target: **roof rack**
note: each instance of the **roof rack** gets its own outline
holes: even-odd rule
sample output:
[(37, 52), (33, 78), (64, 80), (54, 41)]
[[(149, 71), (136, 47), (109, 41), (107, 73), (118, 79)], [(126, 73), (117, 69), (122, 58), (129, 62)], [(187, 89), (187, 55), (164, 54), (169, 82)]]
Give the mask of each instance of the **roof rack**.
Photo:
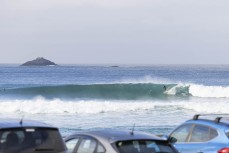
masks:
[(229, 114), (196, 114), (195, 116), (194, 114), (193, 120), (198, 120), (200, 116), (216, 116), (215, 120), (213, 120), (217, 123), (219, 123), (222, 118), (228, 118), (229, 120)]
[(219, 123), (221, 119), (225, 118), (228, 119), (229, 119), (229, 117), (217, 117), (214, 121), (217, 123)]

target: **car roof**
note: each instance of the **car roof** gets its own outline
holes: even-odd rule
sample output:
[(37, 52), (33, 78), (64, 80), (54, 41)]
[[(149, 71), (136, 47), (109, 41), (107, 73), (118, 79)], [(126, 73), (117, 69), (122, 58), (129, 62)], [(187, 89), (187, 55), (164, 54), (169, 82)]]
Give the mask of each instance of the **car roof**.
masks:
[(41, 122), (32, 120), (28, 120), (12, 119), (0, 119), (0, 129), (13, 128), (31, 127), (44, 128), (57, 128), (55, 127), (54, 127), (48, 124)]
[(229, 129), (229, 124), (224, 122), (220, 122), (218, 123), (213, 120), (205, 119), (192, 120), (194, 119), (190, 120), (187, 120), (184, 124), (190, 123), (191, 124), (200, 124), (208, 126), (219, 129)]
[(74, 136), (79, 135), (85, 135), (94, 137), (98, 139), (102, 139), (110, 142), (111, 143), (119, 141), (136, 140), (155, 140), (166, 141), (166, 140), (162, 138), (149, 133), (142, 132), (138, 131), (133, 131), (133, 133), (129, 130), (124, 130), (106, 129), (103, 129), (99, 130), (87, 131), (75, 133)]
[(199, 124), (212, 127), (213, 128), (224, 130), (229, 130), (229, 114), (195, 114), (192, 119), (186, 121), (182, 124), (179, 126), (181, 126), (185, 124)]
[[(227, 125), (229, 125), (229, 114), (197, 114), (195, 115), (194, 115), (192, 120), (201, 120), (217, 123), (221, 123)], [(203, 117), (205, 118), (202, 118)]]

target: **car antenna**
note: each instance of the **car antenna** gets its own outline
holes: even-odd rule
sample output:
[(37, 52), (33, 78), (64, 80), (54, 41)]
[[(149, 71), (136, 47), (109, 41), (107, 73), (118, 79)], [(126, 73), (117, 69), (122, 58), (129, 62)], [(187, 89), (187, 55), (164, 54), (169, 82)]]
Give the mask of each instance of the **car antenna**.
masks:
[(21, 126), (23, 123), (24, 115), (23, 115), (19, 123)]
[(133, 130), (129, 133), (132, 135), (134, 135), (135, 126), (135, 122), (132, 129)]

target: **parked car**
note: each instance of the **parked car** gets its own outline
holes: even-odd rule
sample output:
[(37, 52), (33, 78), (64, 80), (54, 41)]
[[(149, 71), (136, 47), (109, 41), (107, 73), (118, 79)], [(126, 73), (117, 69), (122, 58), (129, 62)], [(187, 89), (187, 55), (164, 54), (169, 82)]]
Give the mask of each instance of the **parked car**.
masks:
[[(229, 114), (198, 114), (193, 117), (193, 119), (187, 121), (182, 124), (173, 130), (169, 136), (171, 140), (175, 138), (177, 142), (173, 145), (182, 153), (229, 153), (229, 123), (227, 119), (229, 119)], [(213, 117), (214, 119), (209, 119), (209, 115), (211, 118)], [(207, 117), (208, 119), (205, 118)]]
[(68, 151), (66, 152), (71, 153), (178, 153), (174, 147), (166, 140), (156, 136), (142, 132), (132, 131), (125, 131), (108, 129), (104, 130), (91, 131), (81, 132), (71, 135), (65, 139), (65, 141)]
[(49, 125), (41, 122), (28, 120), (2, 120), (1, 118), (0, 123), (0, 153), (45, 153), (65, 153), (66, 149), (65, 143), (64, 142), (59, 132), (58, 128)]

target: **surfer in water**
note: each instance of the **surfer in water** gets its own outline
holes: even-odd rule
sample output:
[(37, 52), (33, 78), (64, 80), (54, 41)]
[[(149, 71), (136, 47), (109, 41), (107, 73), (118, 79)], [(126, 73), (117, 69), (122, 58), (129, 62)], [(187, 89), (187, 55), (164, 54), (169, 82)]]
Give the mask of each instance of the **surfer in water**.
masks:
[(165, 91), (167, 89), (165, 85), (163, 87)]

